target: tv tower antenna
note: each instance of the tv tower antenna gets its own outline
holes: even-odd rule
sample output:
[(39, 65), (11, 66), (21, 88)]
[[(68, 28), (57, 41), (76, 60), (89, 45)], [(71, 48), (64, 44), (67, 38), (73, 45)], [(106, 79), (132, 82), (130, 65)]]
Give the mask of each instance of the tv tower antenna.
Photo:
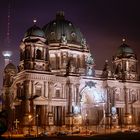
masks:
[[(7, 46), (6, 46), (9, 50), (10, 44), (10, 25), (11, 11), (11, 5), (10, 1), (12, 0), (9, 0), (8, 6), (8, 10), (7, 23), (7, 29), (6, 38), (6, 42)], [(12, 54), (12, 52), (7, 50), (5, 51), (3, 51), (2, 54), (4, 56), (5, 66), (10, 63), (10, 58)]]
[(9, 48), (10, 42), (10, 20), (11, 16), (10, 18), (11, 14), (11, 7), (10, 0), (9, 1), (8, 7), (8, 11), (7, 24), (7, 43)]

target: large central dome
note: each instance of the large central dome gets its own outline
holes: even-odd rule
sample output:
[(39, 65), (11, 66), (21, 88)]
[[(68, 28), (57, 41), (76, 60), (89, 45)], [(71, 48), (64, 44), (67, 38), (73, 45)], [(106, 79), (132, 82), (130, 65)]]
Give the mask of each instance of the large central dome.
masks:
[(46, 25), (43, 28), (44, 33), (45, 31), (46, 38), (48, 42), (48, 44), (53, 43), (60, 43), (62, 38), (62, 36), (63, 38), (64, 36), (67, 41), (67, 43), (80, 45), (85, 46), (85, 39), (79, 29), (72, 24), (73, 23), (65, 19), (64, 14), (64, 12), (58, 12), (56, 15), (56, 19), (50, 22)]

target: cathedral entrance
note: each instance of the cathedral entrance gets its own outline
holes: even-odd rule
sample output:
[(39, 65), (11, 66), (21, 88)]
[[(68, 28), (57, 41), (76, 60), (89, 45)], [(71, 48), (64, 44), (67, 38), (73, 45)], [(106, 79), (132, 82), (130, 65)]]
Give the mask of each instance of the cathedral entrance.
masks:
[(97, 106), (99, 107), (95, 106), (90, 107), (86, 106), (88, 107), (84, 106), (86, 107), (82, 107), (82, 111), (83, 121), (85, 122), (83, 122), (86, 126), (87, 124), (90, 125), (94, 125), (99, 126), (100, 125), (104, 125), (104, 111), (102, 107), (103, 106)]
[(81, 96), (81, 112), (84, 119), (84, 123), (87, 122), (88, 122), (88, 125), (100, 125), (104, 123), (104, 114), (105, 110), (104, 105), (105, 99), (104, 95), (104, 91), (102, 89), (98, 89), (95, 87), (87, 87), (89, 86), (85, 87), (82, 91)]

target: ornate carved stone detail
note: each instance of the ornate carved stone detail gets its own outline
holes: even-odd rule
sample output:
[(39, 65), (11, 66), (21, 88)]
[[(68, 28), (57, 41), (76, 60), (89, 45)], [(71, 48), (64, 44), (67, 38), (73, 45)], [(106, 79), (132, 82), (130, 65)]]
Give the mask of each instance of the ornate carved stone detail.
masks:
[(62, 45), (66, 45), (67, 44), (67, 40), (66, 35), (63, 34), (61, 37), (61, 41)]
[(93, 87), (97, 88), (96, 87), (95, 85), (98, 83), (91, 81), (89, 81), (85, 83), (85, 86), (87, 86), (91, 88)]

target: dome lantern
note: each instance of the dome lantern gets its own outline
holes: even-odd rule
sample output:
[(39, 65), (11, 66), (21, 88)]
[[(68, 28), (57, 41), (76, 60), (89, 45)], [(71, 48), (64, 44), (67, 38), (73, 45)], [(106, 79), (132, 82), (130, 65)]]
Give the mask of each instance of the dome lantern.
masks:
[(58, 11), (60, 12), (57, 12), (56, 16), (56, 20), (64, 20), (65, 19), (64, 12), (62, 11)]

